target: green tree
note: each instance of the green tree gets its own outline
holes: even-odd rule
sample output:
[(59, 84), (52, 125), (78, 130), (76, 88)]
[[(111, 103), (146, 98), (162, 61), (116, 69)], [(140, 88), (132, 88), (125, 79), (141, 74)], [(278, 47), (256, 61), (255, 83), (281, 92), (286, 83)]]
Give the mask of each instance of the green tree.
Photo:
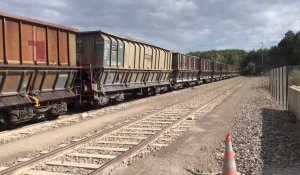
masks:
[(256, 74), (256, 66), (254, 62), (250, 61), (247, 65), (245, 69), (245, 73), (249, 75), (253, 75)]
[(293, 56), (293, 60), (292, 64), (297, 65), (299, 65), (300, 63), (300, 32), (298, 32), (294, 37), (294, 43)]
[(285, 35), (283, 39), (278, 43), (278, 48), (280, 52), (280, 56), (282, 57), (284, 61), (284, 65), (291, 65), (295, 64), (294, 57), (293, 59), (293, 54), (295, 43), (295, 38), (296, 36), (294, 32), (292, 31), (288, 31)]
[[(251, 62), (255, 64), (255, 74), (258, 74), (263, 71), (264, 72), (268, 71), (270, 69), (277, 67), (300, 64), (300, 32), (296, 33), (296, 34), (292, 31), (288, 31), (281, 40), (278, 44), (277, 46), (273, 46), (269, 49), (258, 50), (254, 50), (250, 51), (247, 55), (241, 62), (241, 69), (244, 74), (248, 74), (252, 71), (248, 71), (248, 64)], [(262, 68), (262, 63), (262, 57), (261, 59), (263, 53), (264, 57), (264, 63)]]
[(201, 58), (209, 59), (223, 63), (239, 66), (244, 57), (247, 55), (247, 52), (243, 50), (233, 49), (228, 49), (226, 50), (216, 50), (206, 51), (200, 52), (200, 51), (188, 53), (188, 54), (200, 57)]

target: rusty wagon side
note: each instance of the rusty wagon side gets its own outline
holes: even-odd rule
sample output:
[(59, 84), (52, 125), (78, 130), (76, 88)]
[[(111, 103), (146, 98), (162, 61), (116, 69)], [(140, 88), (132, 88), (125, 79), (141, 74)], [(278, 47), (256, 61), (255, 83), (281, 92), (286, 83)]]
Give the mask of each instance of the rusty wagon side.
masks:
[(218, 81), (222, 79), (223, 72), (222, 69), (222, 63), (215, 61), (213, 63), (213, 79), (214, 81)]
[(228, 76), (228, 65), (224, 63), (221, 63), (221, 68), (222, 74), (221, 75), (221, 79), (226, 79)]
[(200, 67), (200, 63), (199, 65), (200, 59), (197, 57), (179, 53), (172, 53), (172, 67), (173, 71), (172, 76), (171, 82), (172, 80), (172, 87), (175, 89), (191, 86), (195, 85), (200, 84), (199, 73)]
[(132, 39), (121, 37), (100, 31), (93, 31), (91, 32), (82, 32), (77, 35), (78, 59), (79, 64), (82, 68), (79, 78), (82, 81), (78, 81), (76, 86), (80, 87), (79, 91), (81, 92), (81, 100), (89, 102), (94, 105), (101, 105), (105, 104), (110, 100), (122, 101), (124, 98), (124, 93), (136, 93), (140, 91), (147, 93), (151, 92), (156, 93), (163, 91), (167, 91), (168, 86), (170, 85), (169, 78), (171, 74), (171, 63), (172, 61), (171, 52), (165, 49), (143, 42)]
[(60, 114), (67, 110), (67, 100), (76, 96), (72, 90), (72, 84), (77, 72), (76, 61), (76, 35), (77, 29), (71, 28), (42, 21), (18, 16), (0, 12), (0, 118), (3, 123), (10, 124), (44, 116), (50, 119), (56, 118)]
[(213, 66), (214, 62), (212, 60), (201, 58), (200, 65), (200, 72), (201, 70), (200, 77), (201, 81), (203, 81), (205, 83), (211, 82), (213, 77)]

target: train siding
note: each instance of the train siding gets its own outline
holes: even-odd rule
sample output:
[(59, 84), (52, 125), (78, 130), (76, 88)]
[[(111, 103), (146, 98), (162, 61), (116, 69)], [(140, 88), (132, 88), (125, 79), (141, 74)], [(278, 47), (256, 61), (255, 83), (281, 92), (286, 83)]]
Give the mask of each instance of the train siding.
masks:
[(79, 33), (77, 29), (33, 19), (0, 12), (0, 121), (5, 121), (6, 125), (29, 120), (40, 117), (45, 117), (49, 119), (55, 119), (61, 114), (67, 111), (67, 102), (77, 102), (79, 96), (80, 102), (85, 101), (97, 106), (105, 104), (110, 100), (123, 101), (125, 92), (135, 93), (140, 92), (146, 95), (164, 92), (171, 88), (194, 86), (206, 82), (237, 76), (238, 72), (236, 67), (188, 55), (172, 52), (145, 42), (127, 38), (120, 37), (100, 31), (86, 32)]
[[(15, 121), (24, 119), (26, 120), (33, 117), (37, 117), (41, 114), (50, 113), (52, 117), (66, 110), (66, 105), (65, 101), (76, 96), (72, 90), (72, 83), (75, 77), (77, 71), (76, 62), (76, 45), (75, 40), (77, 29), (67, 27), (50, 23), (0, 12), (0, 94), (1, 101), (0, 108), (1, 113), (12, 117)], [(33, 110), (26, 107), (33, 107), (36, 106)]]

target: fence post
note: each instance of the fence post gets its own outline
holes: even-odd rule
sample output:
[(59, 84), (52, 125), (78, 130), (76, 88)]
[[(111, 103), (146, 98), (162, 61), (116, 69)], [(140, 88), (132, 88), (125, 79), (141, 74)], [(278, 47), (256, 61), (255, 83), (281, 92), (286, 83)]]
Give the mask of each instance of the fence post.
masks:
[(282, 69), (280, 66), (279, 71), (279, 103), (281, 107), (282, 105), (281, 101), (282, 97)]
[(286, 88), (286, 108), (288, 111), (288, 95), (289, 81), (288, 76), (289, 78), (289, 73), (290, 67), (288, 66), (286, 66), (286, 77), (285, 75), (286, 81), (285, 80)]
[(271, 84), (272, 88), (272, 96), (274, 99), (274, 89), (275, 91), (274, 82), (275, 81), (274, 74), (274, 69), (272, 69), (272, 86)]
[(279, 79), (278, 68), (276, 68), (276, 100), (278, 103), (279, 93)]

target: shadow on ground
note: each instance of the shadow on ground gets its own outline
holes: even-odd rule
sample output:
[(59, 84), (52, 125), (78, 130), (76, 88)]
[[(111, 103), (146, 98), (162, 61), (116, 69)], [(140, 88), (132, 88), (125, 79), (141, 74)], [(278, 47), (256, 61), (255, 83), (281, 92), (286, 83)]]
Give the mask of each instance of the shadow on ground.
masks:
[(287, 174), (291, 175), (300, 173), (300, 122), (296, 122), (295, 116), (288, 111), (263, 108), (262, 110), (263, 122), (262, 129), (263, 133), (261, 145), (261, 154), (263, 162), (263, 168), (262, 175), (275, 174), (281, 174), (279, 175)]

